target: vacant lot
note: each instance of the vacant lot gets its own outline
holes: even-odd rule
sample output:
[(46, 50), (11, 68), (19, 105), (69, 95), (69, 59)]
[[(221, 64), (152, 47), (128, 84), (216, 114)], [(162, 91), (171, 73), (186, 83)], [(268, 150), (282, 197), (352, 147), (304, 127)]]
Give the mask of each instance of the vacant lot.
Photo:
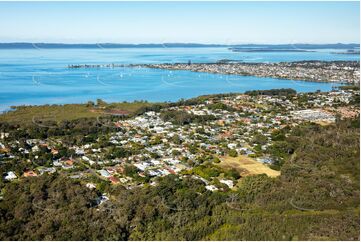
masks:
[(223, 168), (233, 168), (240, 172), (240, 174), (243, 176), (261, 174), (265, 174), (271, 177), (275, 177), (280, 175), (280, 171), (273, 170), (266, 165), (262, 163), (245, 156), (240, 155), (242, 156), (234, 157), (225, 156), (227, 157), (220, 157), (221, 162), (218, 164)]

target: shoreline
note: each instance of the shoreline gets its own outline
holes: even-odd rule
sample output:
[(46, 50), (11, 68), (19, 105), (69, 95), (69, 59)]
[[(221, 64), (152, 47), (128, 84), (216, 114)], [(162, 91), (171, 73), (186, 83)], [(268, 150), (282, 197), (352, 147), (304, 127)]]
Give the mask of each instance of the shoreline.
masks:
[[(115, 105), (116, 106), (129, 105), (127, 106), (137, 105), (141, 106), (156, 105), (170, 105), (185, 101), (188, 101), (203, 98), (211, 98), (221, 96), (227, 97), (241, 95), (248, 95), (252, 92), (257, 92), (261, 93), (265, 91), (269, 91), (282, 90), (289, 92), (290, 90), (295, 91), (295, 94), (308, 93), (310, 94), (315, 93), (327, 93), (338, 90), (343, 90), (339, 87), (353, 87), (352, 85), (341, 85), (336, 87), (336, 89), (328, 91), (324, 91), (318, 92), (317, 90), (309, 92), (303, 92), (297, 91), (291, 88), (268, 89), (262, 90), (256, 89), (248, 90), (244, 92), (236, 92), (218, 93), (198, 95), (193, 97), (187, 98), (181, 98), (175, 101), (152, 101), (144, 100), (122, 101), (123, 100), (116, 101), (106, 102), (101, 99), (97, 99), (106, 104), (106, 105), (111, 107)], [(49, 104), (29, 104), (13, 105), (9, 106), (6, 110), (0, 110), (0, 116), (6, 115), (8, 113), (16, 112), (16, 111), (34, 108), (64, 108), (73, 106), (86, 107), (90, 105), (90, 104), (94, 105), (95, 101), (93, 100), (89, 100), (82, 102), (65, 103)], [(109, 112), (105, 114), (110, 114), (114, 111), (117, 115), (117, 108), (106, 110), (102, 111), (111, 111)]]
[[(273, 88), (269, 89), (262, 90), (258, 89), (253, 89), (247, 90), (243, 92), (221, 92), (209, 94), (202, 94), (187, 98), (181, 98), (177, 100), (171, 101), (173, 100), (162, 101), (140, 100), (121, 100), (106, 102), (108, 105), (115, 104), (130, 104), (128, 105), (137, 104), (159, 104), (161, 105), (166, 104), (170, 104), (179, 102), (185, 99), (185, 101), (200, 98), (206, 97), (221, 96), (246, 95), (247, 92), (255, 91), (276, 90), (284, 90), (295, 89), (289, 88)], [(0, 116), (9, 113), (23, 109), (29, 108), (54, 107), (77, 106), (87, 106), (90, 102), (94, 102), (98, 99), (102, 100), (102, 98), (95, 97), (95, 99), (69, 103), (55, 103), (49, 104), (51, 103), (37, 104), (22, 104), (12, 105), (8, 106), (5, 110), (0, 110)], [(349, 86), (345, 83), (334, 83), (338, 85), (334, 87), (336, 91), (340, 86)], [(300, 93), (316, 93), (318, 90), (310, 91), (306, 91), (304, 92), (295, 90), (297, 94)], [(321, 91), (321, 93), (327, 93), (333, 91), (332, 89), (328, 91)], [(296, 81), (302, 81), (301, 79)]]
[[(177, 99), (171, 100), (172, 99), (166, 100), (142, 99), (115, 100), (107, 100), (107, 102), (112, 103), (129, 103), (127, 104), (136, 103), (148, 103), (152, 104), (157, 103), (172, 103), (177, 102), (181, 100), (185, 100), (192, 99), (200, 97), (209, 96), (226, 95), (243, 94), (249, 91), (261, 91), (255, 87), (242, 91), (238, 91), (222, 92), (222, 91), (211, 93), (203, 93), (193, 96), (185, 97), (181, 97)], [(14, 111), (16, 111), (16, 108), (27, 107), (57, 106), (74, 105), (85, 105), (89, 102), (94, 102), (98, 99), (106, 99), (106, 97), (96, 97), (84, 100), (80, 100), (73, 102), (47, 103), (37, 103), (29, 104), (31, 103), (10, 104), (9, 106), (3, 105), (0, 106), (0, 116), (3, 114)], [(284, 78), (262, 77), (260, 78), (271, 78), (282, 81), (287, 80), (291, 82), (295, 81), (298, 82), (308, 82), (329, 84), (334, 83), (329, 90), (321, 90), (322, 93), (326, 92), (330, 92), (338, 89), (343, 86), (359, 86), (352, 83), (330, 82), (318, 82), (303, 80), (292, 80)], [(315, 89), (310, 91), (302, 91), (295, 89), (298, 93), (315, 93), (320, 89)], [(267, 88), (263, 90), (286, 89), (293, 89), (293, 87), (281, 87), (279, 88)], [(5, 109), (1, 109), (1, 107), (6, 107)], [(220, 74), (218, 73), (209, 73), (212, 74)], [(252, 77), (258, 77), (256, 76), (249, 76)], [(101, 66), (106, 66), (105, 64)], [(140, 68), (145, 68), (144, 66)], [(228, 75), (233, 75), (232, 73)]]

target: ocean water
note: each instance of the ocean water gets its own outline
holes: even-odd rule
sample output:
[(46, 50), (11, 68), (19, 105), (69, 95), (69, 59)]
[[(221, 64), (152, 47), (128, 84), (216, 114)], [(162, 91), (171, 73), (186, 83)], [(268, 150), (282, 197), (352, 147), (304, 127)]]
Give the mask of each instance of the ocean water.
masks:
[(13, 105), (30, 105), (51, 104), (82, 103), (99, 98), (109, 102), (115, 102), (139, 100), (158, 101), (176, 101), (182, 98), (189, 98), (206, 94), (234, 92), (242, 92), (256, 89), (293, 88), (300, 92), (320, 90), (325, 91), (331, 90), (334, 84), (328, 83), (320, 83), (264, 78), (189, 72), (190, 71), (174, 71), (139, 68), (131, 68), (67, 69), (68, 64), (107, 64), (111, 63), (124, 64), (189, 62), (214, 62), (221, 59), (241, 60), (248, 62), (269, 62), (315, 60), (359, 60), (359, 55), (331, 54), (332, 50), (321, 50), (317, 52), (258, 52), (248, 53), (232, 52), (225, 48), (165, 48), (138, 48), (104, 49), (100, 45), (99, 49), (0, 49), (0, 111), (6, 110)]

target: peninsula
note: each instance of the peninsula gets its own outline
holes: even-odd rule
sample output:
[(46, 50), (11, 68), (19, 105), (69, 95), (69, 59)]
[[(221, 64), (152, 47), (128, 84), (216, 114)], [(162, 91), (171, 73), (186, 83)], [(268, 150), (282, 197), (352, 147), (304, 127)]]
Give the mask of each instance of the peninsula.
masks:
[(197, 72), (203, 72), (221, 74), (227, 74), (247, 76), (270, 77), (274, 78), (300, 80), (306, 81), (321, 82), (350, 83), (359, 83), (360, 75), (360, 65), (359, 61), (301, 61), (299, 62), (262, 63), (178, 63), (152, 64), (132, 65), (130, 66), (172, 70), (185, 70)]

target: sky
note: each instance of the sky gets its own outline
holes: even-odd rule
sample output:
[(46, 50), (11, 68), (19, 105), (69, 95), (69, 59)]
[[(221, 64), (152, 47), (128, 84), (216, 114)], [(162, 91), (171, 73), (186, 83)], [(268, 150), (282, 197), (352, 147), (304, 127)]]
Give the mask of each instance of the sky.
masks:
[(297, 43), (360, 43), (360, 9), (359, 2), (0, 2), (0, 42), (37, 42), (76, 43), (206, 43), (229, 44), (263, 43), (268, 44)]

